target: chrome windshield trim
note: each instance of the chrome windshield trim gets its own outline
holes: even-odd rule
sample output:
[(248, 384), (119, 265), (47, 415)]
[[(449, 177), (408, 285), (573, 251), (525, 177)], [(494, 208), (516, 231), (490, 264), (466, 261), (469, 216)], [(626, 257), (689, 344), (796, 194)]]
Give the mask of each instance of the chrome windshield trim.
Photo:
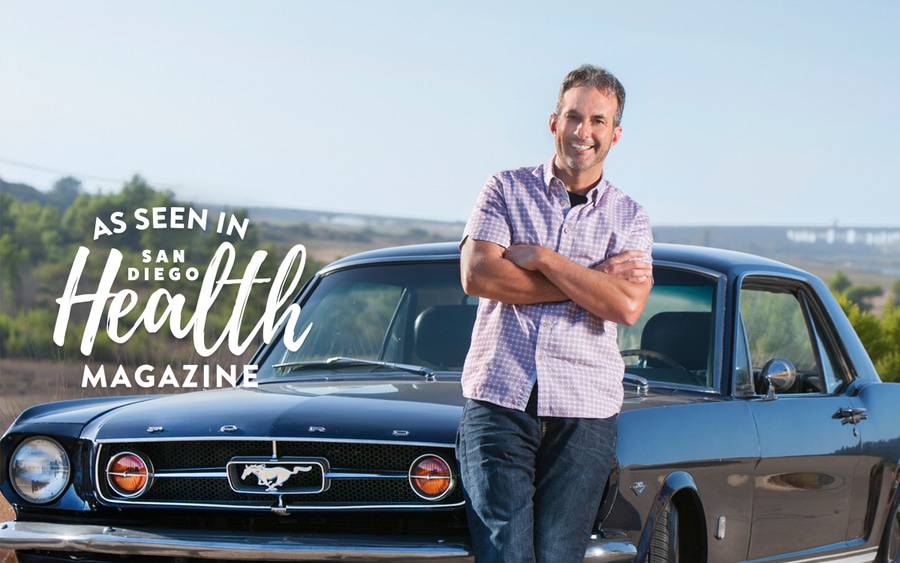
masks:
[(443, 262), (457, 262), (461, 259), (459, 253), (451, 254), (430, 254), (403, 256), (389, 256), (354, 259), (339, 263), (333, 263), (324, 267), (316, 273), (317, 276), (324, 276), (340, 270), (367, 265), (385, 265), (393, 263), (398, 264), (404, 264), (420, 262), (432, 263)]
[(663, 260), (653, 260), (653, 267), (657, 266), (691, 272), (701, 274), (714, 279), (721, 280), (726, 279), (726, 274), (720, 271), (707, 268), (686, 263)]

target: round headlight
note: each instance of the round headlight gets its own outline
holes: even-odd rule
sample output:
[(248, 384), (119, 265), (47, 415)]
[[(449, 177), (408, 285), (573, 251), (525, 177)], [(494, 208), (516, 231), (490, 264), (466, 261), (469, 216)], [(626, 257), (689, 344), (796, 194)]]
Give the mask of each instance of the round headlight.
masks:
[(409, 470), (409, 479), (412, 489), (419, 497), (431, 501), (436, 501), (446, 496), (453, 489), (455, 482), (449, 464), (439, 456), (432, 454), (426, 454), (414, 460)]
[(51, 502), (60, 496), (69, 482), (70, 466), (68, 455), (59, 443), (49, 437), (35, 437), (24, 440), (16, 449), (11, 458), (9, 470), (12, 485), (16, 493), (28, 502), (40, 504)]
[(153, 472), (150, 462), (140, 455), (132, 452), (122, 452), (115, 455), (108, 461), (106, 474), (108, 482), (113, 491), (123, 497), (132, 498), (142, 495), (151, 484)]

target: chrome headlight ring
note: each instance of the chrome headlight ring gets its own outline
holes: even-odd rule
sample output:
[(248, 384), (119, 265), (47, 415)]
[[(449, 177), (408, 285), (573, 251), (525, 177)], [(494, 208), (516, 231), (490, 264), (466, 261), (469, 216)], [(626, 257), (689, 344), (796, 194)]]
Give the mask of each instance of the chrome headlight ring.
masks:
[(8, 470), (11, 486), (18, 495), (29, 503), (38, 504), (47, 504), (59, 498), (65, 491), (70, 481), (71, 465), (68, 454), (58, 441), (46, 436), (33, 436), (25, 439), (17, 447), (10, 458)]

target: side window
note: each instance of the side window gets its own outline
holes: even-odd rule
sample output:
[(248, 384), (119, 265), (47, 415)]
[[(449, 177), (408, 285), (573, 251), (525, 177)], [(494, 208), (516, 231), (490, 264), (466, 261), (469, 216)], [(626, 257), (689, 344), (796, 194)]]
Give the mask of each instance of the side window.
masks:
[(824, 383), (828, 392), (831, 393), (838, 389), (844, 382), (837, 368), (836, 354), (826, 343), (823, 339), (823, 328), (815, 321), (816, 344), (819, 354), (821, 364)]
[(693, 272), (658, 266), (654, 271), (654, 284), (641, 316), (633, 326), (620, 326), (617, 331), (618, 344), (627, 372), (657, 382), (708, 388), (716, 385), (713, 366), (715, 330), (715, 315), (716, 279)]
[[(773, 285), (756, 285), (751, 282), (742, 287), (740, 297), (740, 312), (750, 359), (750, 371), (756, 394), (765, 392), (765, 385), (761, 380), (761, 371), (767, 362), (775, 358), (788, 359), (796, 368), (797, 378), (793, 386), (779, 394), (829, 393), (835, 390), (842, 381), (834, 369), (833, 356), (826, 348), (821, 335), (821, 330), (810, 316), (802, 293), (794, 287), (777, 287)], [(736, 366), (736, 391), (739, 395), (742, 376), (740, 366)]]
[(739, 317), (737, 325), (736, 341), (734, 355), (734, 391), (736, 396), (741, 397), (752, 396), (754, 393), (752, 374), (748, 349), (746, 333), (743, 327), (743, 322)]

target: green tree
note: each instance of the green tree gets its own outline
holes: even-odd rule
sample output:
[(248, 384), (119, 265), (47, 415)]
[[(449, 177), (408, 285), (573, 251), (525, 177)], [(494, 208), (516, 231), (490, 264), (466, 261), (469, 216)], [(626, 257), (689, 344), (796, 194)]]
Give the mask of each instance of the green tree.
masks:
[(876, 363), (876, 369), (884, 380), (900, 382), (900, 307), (893, 303), (889, 302), (885, 309), (881, 321), (881, 333), (885, 346), (885, 351)]
[(888, 305), (900, 306), (900, 279), (896, 279), (891, 286), (890, 295), (888, 299)]
[[(20, 272), (27, 263), (28, 255), (26, 251), (15, 243), (11, 233), (4, 232), (0, 237), (0, 285), (2, 285), (0, 292), (4, 295), (10, 295), (20, 286)], [(4, 302), (13, 300), (8, 297), (3, 299)], [(6, 303), (2, 303), (3, 307), (7, 307)]]
[(56, 181), (48, 195), (47, 201), (52, 205), (62, 210), (71, 205), (82, 191), (82, 184), (80, 180), (71, 176), (66, 176)]
[(883, 288), (878, 285), (874, 284), (872, 285), (854, 285), (847, 289), (844, 293), (848, 300), (857, 305), (863, 311), (872, 311), (872, 306), (870, 299), (874, 297), (879, 297), (883, 295)]
[(838, 270), (831, 279), (828, 280), (828, 285), (832, 292), (839, 294), (844, 292), (852, 286), (852, 282), (845, 272)]

